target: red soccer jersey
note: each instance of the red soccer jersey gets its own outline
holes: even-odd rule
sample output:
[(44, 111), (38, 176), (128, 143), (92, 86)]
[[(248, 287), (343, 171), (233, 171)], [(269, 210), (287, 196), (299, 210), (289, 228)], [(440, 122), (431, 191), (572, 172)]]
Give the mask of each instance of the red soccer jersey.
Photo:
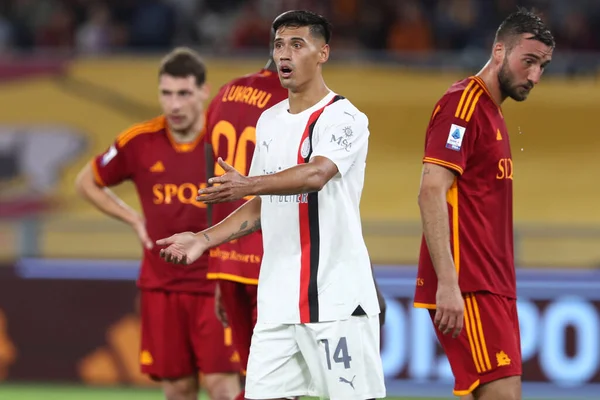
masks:
[[(207, 113), (207, 128), (206, 143), (212, 146), (215, 161), (219, 156), (243, 174), (248, 174), (256, 143), (255, 126), (263, 111), (287, 98), (287, 90), (282, 87), (277, 74), (268, 70), (261, 70), (260, 72), (235, 79), (222, 87), (209, 106)], [(263, 250), (262, 243), (262, 235), (260, 231), (210, 250), (209, 270), (208, 279), (224, 279), (249, 284), (257, 284)], [(212, 222), (215, 224), (221, 221), (243, 204), (245, 200), (235, 202), (216, 204), (212, 206)], [(216, 176), (223, 174), (223, 169), (215, 163), (214, 172)], [(268, 146), (268, 142), (259, 145)]]
[[(447, 194), (450, 230), (451, 248), (459, 278), (459, 285), (463, 293), (485, 291), (516, 299), (516, 282), (513, 249), (513, 165), (507, 129), (501, 110), (491, 97), (482, 80), (477, 77), (471, 77), (453, 85), (436, 105), (426, 133), (425, 155), (423, 162), (437, 164), (453, 170), (456, 174), (455, 182)], [(415, 307), (434, 308), (436, 303), (437, 278), (424, 237), (421, 244), (415, 299)]]
[[(92, 163), (96, 181), (100, 186), (113, 186), (130, 179), (135, 185), (142, 207), (148, 234), (153, 241), (181, 232), (190, 231), (196, 232), (207, 228), (206, 205), (195, 200), (200, 187), (206, 187), (205, 157), (203, 148), (200, 144), (203, 138), (202, 133), (194, 143), (178, 144), (171, 137), (164, 117), (160, 117), (134, 126), (121, 134), (107, 152), (96, 157)], [(144, 249), (142, 265), (138, 286), (143, 289), (156, 289), (202, 293), (213, 293), (215, 283), (206, 279), (208, 256), (202, 257), (192, 265), (184, 266), (170, 264), (160, 258), (158, 245), (150, 250)]]

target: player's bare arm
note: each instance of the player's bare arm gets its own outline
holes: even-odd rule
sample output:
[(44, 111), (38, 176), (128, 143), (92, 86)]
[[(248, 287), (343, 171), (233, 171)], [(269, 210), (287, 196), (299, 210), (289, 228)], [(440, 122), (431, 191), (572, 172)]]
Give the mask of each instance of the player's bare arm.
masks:
[(213, 186), (200, 190), (198, 200), (210, 204), (237, 200), (249, 195), (292, 195), (320, 191), (330, 179), (338, 173), (338, 168), (334, 162), (325, 157), (315, 156), (307, 163), (290, 168), (274, 174), (249, 177), (245, 177), (221, 159), (217, 160), (226, 172), (223, 176), (209, 179), (209, 184), (218, 184), (218, 186)]
[(153, 247), (153, 243), (150, 239), (146, 231), (144, 218), (115, 195), (112, 191), (97, 184), (94, 178), (91, 164), (89, 162), (80, 172), (76, 179), (75, 185), (79, 194), (102, 212), (107, 215), (129, 224), (136, 232), (144, 247), (149, 249)]
[(424, 234), (438, 280), (438, 285), (436, 297), (436, 308), (435, 323), (444, 334), (452, 333), (454, 337), (458, 336), (463, 326), (464, 303), (458, 283), (458, 276), (456, 271), (450, 246), (450, 232), (448, 211), (446, 199), (446, 195), (453, 183), (455, 178), (454, 172), (444, 167), (435, 164), (424, 163), (418, 200), (420, 209)]
[(208, 229), (197, 233), (189, 232), (180, 233), (164, 239), (158, 240), (156, 243), (161, 246), (168, 246), (160, 250), (160, 256), (168, 262), (179, 264), (189, 264), (195, 261), (208, 249), (253, 233), (261, 228), (260, 218), (261, 206), (261, 197), (256, 197), (245, 203), (230, 215), (222, 221)]

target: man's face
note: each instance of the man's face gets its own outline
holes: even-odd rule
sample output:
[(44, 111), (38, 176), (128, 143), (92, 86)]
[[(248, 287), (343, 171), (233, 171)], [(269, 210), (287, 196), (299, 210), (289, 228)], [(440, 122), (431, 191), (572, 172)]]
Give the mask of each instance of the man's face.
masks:
[(279, 76), (282, 86), (294, 92), (298, 90), (317, 75), (320, 65), (327, 61), (329, 53), (329, 47), (322, 38), (319, 38), (312, 35), (309, 27), (280, 27), (276, 33), (274, 43), (273, 57), (277, 65)]
[(529, 93), (540, 80), (545, 68), (552, 58), (553, 48), (552, 48), (537, 40), (529, 39), (533, 35), (529, 34), (524, 34), (517, 40), (512, 49), (506, 49), (498, 75), (501, 90), (504, 95), (518, 101), (524, 101), (527, 97)]
[(159, 80), (159, 99), (163, 112), (167, 119), (169, 126), (173, 131), (182, 132), (189, 131), (202, 115), (204, 107), (204, 102), (207, 101), (209, 93), (206, 84), (198, 87), (194, 76), (189, 76), (184, 78), (163, 74)]

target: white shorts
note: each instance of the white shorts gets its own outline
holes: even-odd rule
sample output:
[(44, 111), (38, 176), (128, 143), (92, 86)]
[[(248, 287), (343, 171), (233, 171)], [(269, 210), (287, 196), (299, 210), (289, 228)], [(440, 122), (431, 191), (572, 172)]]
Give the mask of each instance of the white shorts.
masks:
[(257, 323), (253, 333), (247, 370), (245, 395), (247, 399), (264, 400), (300, 396), (312, 396), (337, 400), (361, 400), (384, 398), (386, 394), (382, 364), (380, 356), (380, 330), (378, 316), (352, 316), (348, 320), (303, 324), (273, 324)]

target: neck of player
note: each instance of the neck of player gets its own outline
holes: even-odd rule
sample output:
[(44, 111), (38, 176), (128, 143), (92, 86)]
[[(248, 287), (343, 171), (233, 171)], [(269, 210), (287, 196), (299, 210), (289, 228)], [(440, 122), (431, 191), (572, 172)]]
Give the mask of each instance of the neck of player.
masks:
[(171, 135), (176, 142), (181, 144), (194, 142), (202, 132), (204, 128), (205, 122), (205, 116), (203, 112), (197, 120), (189, 129), (185, 130), (174, 130), (170, 125), (169, 128)]
[(294, 91), (291, 89), (288, 90), (289, 106), (289, 112), (292, 114), (297, 114), (306, 110), (313, 106), (323, 99), (331, 90), (326, 85), (321, 74), (313, 80), (309, 81), (305, 86)]
[(491, 61), (487, 61), (489, 62), (481, 69), (477, 75), (485, 84), (493, 99), (497, 105), (501, 105), (506, 97), (502, 93), (500, 88), (500, 84), (498, 78), (498, 71), (493, 68)]

